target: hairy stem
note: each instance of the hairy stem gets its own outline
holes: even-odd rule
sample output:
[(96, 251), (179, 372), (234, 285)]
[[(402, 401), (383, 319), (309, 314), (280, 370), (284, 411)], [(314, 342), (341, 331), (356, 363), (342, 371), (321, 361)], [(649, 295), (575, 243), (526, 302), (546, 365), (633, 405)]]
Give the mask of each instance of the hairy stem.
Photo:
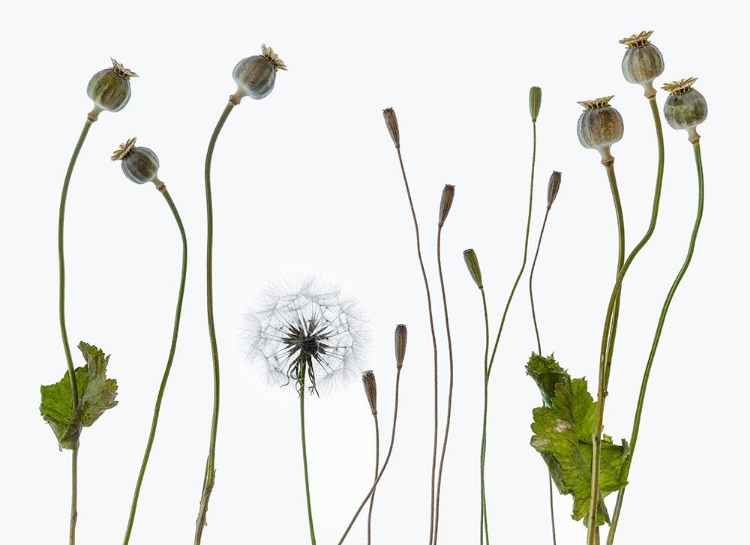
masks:
[[(59, 322), (64, 351), (68, 369), (68, 374), (70, 378), (72, 407), (74, 413), (79, 401), (76, 376), (70, 348), (65, 315), (65, 272), (64, 249), (64, 226), (67, 197), (72, 174), (79, 154), (93, 121), (87, 118), (71, 157), (64, 181), (62, 190), (59, 210), (58, 229), (59, 293)], [(78, 437), (72, 450), (71, 467), (71, 500), (69, 530), (69, 545), (75, 545), (77, 514)]]
[(215, 457), (220, 401), (220, 373), (217, 342), (214, 322), (213, 299), (213, 213), (210, 174), (213, 152), (219, 134), (224, 124), (235, 104), (229, 100), (216, 126), (209, 142), (205, 163), (205, 188), (207, 212), (207, 242), (206, 275), (207, 286), (206, 291), (208, 329), (212, 355), (213, 369), (214, 398), (209, 448), (200, 503), (199, 512), (196, 522), (194, 545), (200, 545), (205, 525), (209, 501), (215, 483)]
[[(600, 361), (597, 402), (597, 418), (592, 439), (591, 490), (589, 512), (588, 539), (588, 545), (595, 545), (599, 538), (599, 532), (597, 524), (598, 508), (600, 497), (600, 475), (601, 441), (606, 393), (619, 313), (620, 299), (619, 289), (608, 310), (605, 320), (605, 331), (609, 331), (603, 336)], [(615, 209), (618, 231), (618, 254), (616, 278), (620, 275), (624, 265), (625, 233), (623, 214), (613, 163), (613, 161), (605, 165), (609, 181)]]
[(175, 219), (182, 241), (182, 261), (180, 282), (174, 319), (173, 331), (170, 349), (166, 365), (156, 399), (150, 431), (134, 493), (124, 539), (125, 545), (129, 543), (138, 503), (139, 495), (155, 437), (163, 398), (173, 362), (178, 337), (186, 279), (188, 250), (186, 236), (182, 220), (166, 187), (162, 185), (160, 191), (166, 200)]
[[(704, 177), (699, 142), (693, 143), (698, 179), (698, 201), (696, 217), (685, 259), (672, 284), (664, 302), (659, 318), (651, 348), (644, 371), (636, 409), (626, 465), (623, 471), (628, 474), (637, 443), (647, 387), (651, 371), (666, 317), (673, 297), (688, 268), (694, 252), (696, 241), (702, 218), (704, 203)], [(619, 491), (609, 533), (607, 539), (607, 545), (613, 544), (623, 502), (625, 489)]]

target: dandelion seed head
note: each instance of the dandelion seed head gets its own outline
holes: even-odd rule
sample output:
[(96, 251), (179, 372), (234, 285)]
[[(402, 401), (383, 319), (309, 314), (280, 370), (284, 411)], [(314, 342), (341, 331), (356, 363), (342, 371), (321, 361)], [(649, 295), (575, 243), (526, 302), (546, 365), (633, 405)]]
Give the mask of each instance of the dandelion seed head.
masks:
[(264, 367), (270, 383), (282, 386), (294, 385), (298, 391), (302, 380), (311, 393), (329, 390), (333, 385), (348, 382), (362, 375), (362, 349), (366, 341), (365, 326), (355, 303), (342, 297), (338, 288), (329, 287), (313, 279), (306, 279), (296, 289), (278, 284), (272, 285), (266, 290), (256, 308), (247, 314), (245, 336), (248, 358)]

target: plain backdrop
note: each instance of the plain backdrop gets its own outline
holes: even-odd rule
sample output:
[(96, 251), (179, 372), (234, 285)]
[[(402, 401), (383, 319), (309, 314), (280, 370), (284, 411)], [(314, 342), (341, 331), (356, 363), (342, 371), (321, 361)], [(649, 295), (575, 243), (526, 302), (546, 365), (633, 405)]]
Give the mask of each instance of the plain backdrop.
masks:
[[(208, 139), (235, 85), (230, 74), (238, 61), (271, 45), (287, 65), (267, 99), (242, 101), (226, 122), (214, 154), (215, 307), (222, 376), (216, 479), (203, 544), (295, 544), (308, 542), (296, 397), (267, 384), (261, 371), (246, 361), (242, 318), (269, 283), (316, 275), (356, 300), (370, 327), (366, 363), (377, 376), (383, 448), (390, 432), (394, 382), (393, 333), (396, 323), (407, 323), (409, 334), (394, 455), (376, 496), (373, 543), (424, 543), (429, 529), (433, 361), (426, 302), (399, 163), (380, 110), (394, 106), (400, 123), (403, 155), (420, 224), (438, 337), (442, 430), (448, 365), (435, 247), (438, 202), (444, 183), (456, 184), (456, 199), (442, 235), (443, 266), (453, 340), (455, 373), (453, 420), (443, 479), (439, 542), (450, 545), (479, 540), (479, 459), (484, 331), (480, 295), (464, 268), (462, 250), (475, 248), (483, 269), (493, 335), (521, 262), (531, 168), (532, 128), (527, 107), (530, 86), (542, 87), (531, 242), (538, 238), (551, 170), (562, 171), (562, 186), (549, 222), (534, 278), (542, 347), (574, 375), (595, 383), (602, 323), (615, 272), (616, 227), (607, 179), (597, 152), (580, 147), (575, 133), (580, 101), (610, 95), (625, 121), (625, 137), (612, 148), (624, 207), (628, 251), (647, 229), (655, 179), (657, 150), (652, 118), (641, 88), (623, 80), (619, 39), (648, 29), (667, 67), (656, 85), (693, 75), (709, 104), (709, 118), (700, 128), (706, 182), (706, 208), (694, 260), (674, 299), (656, 359), (617, 543), (740, 543), (746, 531), (748, 472), (744, 447), (747, 386), (747, 169), (743, 162), (747, 121), (744, 26), (723, 0), (701, 4), (545, 2), (515, 3), (512, 10), (485, 2), (215, 2), (209, 3), (132, 2), (38, 2), (6, 6), (0, 27), (3, 195), (0, 199), (3, 467), (0, 489), (0, 541), (13, 545), (67, 543), (71, 454), (58, 451), (55, 438), (39, 414), (39, 386), (59, 381), (66, 369), (58, 325), (57, 219), (61, 187), (71, 153), (91, 105), (85, 85), (114, 58), (135, 71), (131, 101), (120, 113), (102, 113), (83, 147), (70, 186), (66, 221), (67, 319), (71, 344), (84, 339), (111, 354), (109, 372), (119, 383), (118, 405), (83, 433), (80, 452), (78, 544), (120, 543), (170, 341), (179, 278), (180, 244), (175, 222), (158, 191), (129, 182), (109, 155), (130, 136), (160, 156), (160, 174), (183, 217), (190, 245), (189, 272), (179, 343), (131, 543), (191, 544), (209, 440), (212, 382), (205, 307), (205, 210), (203, 167)], [(492, 374), (487, 457), (488, 513), (493, 543), (550, 543), (546, 466), (529, 445), (531, 414), (541, 395), (523, 368), (535, 344), (525, 273), (510, 310)], [(639, 386), (661, 304), (685, 255), (696, 209), (697, 181), (693, 152), (685, 134), (665, 125), (666, 166), (659, 224), (627, 277), (604, 427), (614, 439), (629, 438)], [(373, 422), (359, 381), (307, 401), (309, 459), (318, 544), (336, 543), (373, 479)], [(583, 543), (586, 529), (570, 518), (572, 499), (555, 496), (559, 544)], [(366, 543), (364, 518), (346, 542)]]

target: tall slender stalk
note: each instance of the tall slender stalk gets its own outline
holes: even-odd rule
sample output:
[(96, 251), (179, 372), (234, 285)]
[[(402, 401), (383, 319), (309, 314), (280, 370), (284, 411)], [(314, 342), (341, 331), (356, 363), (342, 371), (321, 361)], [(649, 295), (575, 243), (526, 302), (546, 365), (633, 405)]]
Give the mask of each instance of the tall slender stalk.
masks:
[(429, 545), (433, 545), (435, 524), (436, 469), (437, 465), (438, 429), (438, 393), (438, 360), (437, 343), (432, 306), (431, 294), (422, 255), (418, 222), (405, 170), (399, 145), (396, 149), (409, 204), (414, 226), (418, 259), (424, 283), (427, 301), (429, 319), (433, 348), (434, 369), (433, 373), (434, 379), (434, 415), (433, 448), (431, 475), (431, 497), (430, 520)]
[(179, 331), (180, 322), (186, 279), (188, 250), (185, 231), (179, 213), (165, 185), (156, 185), (164, 197), (174, 216), (182, 240), (182, 261), (180, 282), (174, 320), (172, 339), (169, 354), (155, 403), (151, 427), (132, 501), (131, 508), (124, 539), (124, 545), (129, 543), (138, 503), (139, 495), (155, 437), (163, 398), (173, 362)]
[(301, 439), (306, 498), (311, 545), (316, 545), (316, 540), (315, 536), (311, 502), (308, 465), (305, 426), (305, 376), (307, 372), (307, 368), (312, 365), (311, 358), (308, 356), (300, 358), (300, 368), (298, 382), (299, 385), (300, 415)]
[[(534, 302), (533, 287), (533, 278), (543, 237), (551, 208), (558, 192), (561, 181), (561, 176), (559, 172), (553, 171), (548, 185), (547, 200), (547, 205), (535, 252), (530, 271), (529, 278), (529, 288), (530, 304), (532, 312), (532, 319), (537, 342), (538, 354), (542, 356), (542, 349)], [(556, 545), (556, 529), (554, 511), (554, 495), (552, 477), (551, 472), (548, 476), (548, 491), (552, 537), (552, 544)]]
[[(689, 266), (694, 252), (696, 241), (702, 218), (704, 205), (704, 178), (699, 141), (693, 143), (698, 179), (698, 202), (696, 216), (685, 260), (668, 292), (661, 311), (643, 376), (629, 446), (629, 451), (624, 470), (626, 476), (630, 468), (635, 449), (637, 445), (639, 432), (647, 386), (666, 317), (673, 297)], [(625, 488), (618, 492), (617, 500), (607, 541), (607, 545), (611, 545), (613, 542), (623, 503)]]
[(449, 378), (445, 428), (439, 466), (435, 507), (435, 520), (434, 543), (437, 544), (438, 538), (440, 499), (443, 470), (450, 428), (452, 408), (454, 379), (454, 373), (453, 350), (445, 285), (442, 266), (441, 245), (442, 223), (438, 225), (437, 240), (437, 258), (439, 279), (443, 304), (444, 315), (446, 334), (448, 346), (449, 366)]
[(207, 286), (206, 291), (208, 327), (212, 355), (213, 369), (214, 398), (209, 448), (198, 516), (196, 522), (194, 545), (200, 545), (202, 537), (202, 533), (205, 526), (208, 506), (215, 479), (215, 454), (220, 402), (220, 373), (217, 342), (214, 323), (213, 300), (213, 213), (210, 174), (213, 152), (219, 134), (225, 122), (237, 102), (230, 100), (224, 110), (217, 124), (209, 142), (205, 163), (205, 188), (207, 212), (207, 242), (206, 275)]
[[(600, 473), (601, 441), (605, 401), (607, 394), (607, 386), (619, 314), (620, 300), (620, 294), (619, 289), (607, 311), (605, 319), (605, 331), (609, 332), (603, 335), (600, 362), (597, 401), (597, 417), (592, 440), (591, 489), (589, 512), (588, 539), (588, 545), (595, 545), (599, 539), (599, 532), (597, 524), (598, 506), (600, 499)], [(613, 164), (614, 160), (604, 165), (606, 169), (614, 204), (618, 230), (618, 254), (616, 278), (618, 278), (623, 268), (625, 247), (625, 232), (622, 208)]]
[(480, 287), (480, 291), (482, 300), (484, 321), (485, 325), (485, 348), (483, 374), (483, 424), (481, 445), (480, 452), (480, 497), (481, 501), (480, 510), (480, 545), (484, 543), (486, 538), (486, 544), (489, 545), (489, 532), (486, 511), (485, 461), (486, 457), (486, 450), (488, 406), (488, 395), (489, 377), (488, 366), (489, 344), (489, 323), (486, 296), (484, 288)]
[[(612, 334), (610, 318), (619, 304), (619, 299), (624, 277), (633, 261), (640, 251), (650, 239), (655, 229), (657, 223), (660, 204), (664, 167), (664, 146), (662, 126), (655, 95), (648, 98), (655, 126), (658, 151), (658, 162), (651, 217), (647, 231), (625, 260), (620, 269), (613, 287), (605, 319), (600, 360), (603, 359), (603, 367), (604, 371), (603, 382), (605, 392), (608, 385), (613, 351), (614, 341), (610, 341)], [(619, 490), (615, 510), (615, 517), (619, 519), (619, 512), (617, 506), (621, 504), (621, 496), (623, 492)], [(616, 521), (614, 517), (612, 525), (616, 527)], [(599, 409), (603, 414), (603, 404)], [(601, 429), (596, 435), (600, 438)]]
[(395, 384), (394, 409), (390, 443), (383, 465), (375, 481), (358, 508), (344, 532), (337, 545), (342, 545), (355, 522), (364, 507), (375, 492), (379, 482), (382, 478), (390, 460), (394, 448), (399, 402), (400, 380), (402, 367), (398, 365)]
[[(62, 190), (59, 210), (58, 229), (59, 293), (59, 322), (64, 351), (70, 379), (71, 391), (71, 398), (73, 402), (73, 411), (75, 411), (79, 401), (76, 376), (70, 348), (65, 315), (65, 271), (64, 248), (64, 226), (67, 197), (71, 178), (78, 156), (93, 122), (90, 118), (87, 118), (71, 157), (64, 181)], [(69, 545), (75, 545), (77, 516), (78, 452), (78, 437), (72, 450), (71, 465), (71, 503), (69, 527)]]

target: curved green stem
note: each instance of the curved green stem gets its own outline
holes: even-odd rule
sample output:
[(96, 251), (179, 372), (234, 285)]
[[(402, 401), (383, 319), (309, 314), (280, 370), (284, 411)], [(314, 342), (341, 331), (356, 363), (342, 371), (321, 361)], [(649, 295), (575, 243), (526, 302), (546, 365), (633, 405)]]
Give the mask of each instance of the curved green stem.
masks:
[(532, 263), (529, 276), (529, 287), (530, 303), (532, 314), (532, 319), (537, 343), (538, 353), (541, 357), (542, 354), (542, 350), (536, 314), (533, 291), (533, 279), (536, 266), (543, 236), (546, 226), (551, 206), (548, 204), (544, 217)]
[(399, 401), (400, 379), (402, 367), (397, 367), (397, 371), (395, 383), (394, 410), (390, 444), (382, 467), (374, 483), (352, 518), (339, 541), (337, 545), (342, 545), (362, 510), (374, 493), (379, 482), (383, 476), (391, 457), (395, 441), (396, 428), (398, 413)]
[(531, 215), (533, 202), (533, 195), (536, 155), (537, 139), (536, 123), (533, 121), (533, 147), (530, 180), (528, 210), (524, 243), (523, 257), (521, 266), (510, 293), (505, 306), (492, 352), (487, 373), (489, 378), (494, 362), (495, 357), (508, 312), (517, 287), (526, 266), (528, 253), (528, 245), (530, 230)]
[[(93, 121), (87, 119), (72, 154), (65, 177), (60, 200), (58, 226), (58, 251), (59, 273), (59, 322), (65, 356), (67, 364), (71, 387), (71, 396), (74, 412), (78, 404), (78, 390), (67, 330), (65, 314), (65, 272), (64, 249), (64, 225), (67, 196), (72, 174), (79, 154)], [(69, 545), (75, 545), (75, 541), (77, 517), (77, 479), (78, 441), (76, 437), (76, 446), (72, 449), (71, 470), (71, 506), (69, 532)]]
[(437, 482), (437, 488), (435, 506), (435, 521), (434, 542), (436, 545), (438, 538), (440, 501), (442, 478), (451, 421), (454, 380), (454, 373), (453, 350), (445, 285), (442, 266), (441, 249), (441, 240), (442, 226), (439, 226), (437, 236), (437, 259), (439, 279), (443, 303), (444, 316), (449, 358), (449, 379), (446, 412), (446, 418), (442, 448), (440, 459)]
[(213, 300), (213, 257), (213, 213), (210, 174), (213, 152), (219, 134), (227, 118), (235, 105), (231, 100), (225, 108), (216, 126), (209, 143), (205, 163), (205, 186), (207, 213), (207, 247), (206, 272), (207, 290), (206, 288), (208, 326), (212, 357), (213, 367), (214, 397), (209, 449), (206, 466), (198, 516), (196, 522), (194, 545), (200, 545), (203, 531), (206, 524), (206, 519), (209, 501), (215, 480), (215, 454), (220, 402), (220, 373), (217, 342), (214, 323)]
[(129, 543), (138, 503), (139, 496), (156, 433), (162, 401), (170, 373), (176, 349), (186, 280), (188, 251), (186, 235), (182, 221), (174, 203), (166, 187), (162, 185), (160, 191), (166, 200), (175, 219), (182, 241), (182, 260), (180, 281), (174, 319), (173, 331), (170, 349), (166, 365), (156, 399), (150, 431), (134, 493), (124, 540), (125, 545)]
[(486, 544), (489, 545), (489, 533), (486, 512), (485, 462), (486, 458), (487, 423), (488, 419), (488, 393), (489, 379), (488, 366), (489, 344), (489, 326), (486, 296), (484, 288), (480, 288), (482, 300), (485, 328), (485, 348), (483, 378), (483, 415), (482, 436), (480, 452), (480, 545), (486, 540)]
[(300, 415), (301, 437), (303, 463), (305, 483), (305, 489), (307, 505), (309, 529), (311, 541), (311, 545), (316, 545), (316, 540), (315, 536), (311, 502), (309, 479), (305, 425), (305, 376), (307, 369), (311, 364), (309, 357), (300, 359), (300, 367), (298, 383), (299, 385)]
[[(603, 427), (603, 419), (608, 379), (616, 333), (620, 302), (620, 289), (611, 302), (605, 320), (605, 334), (602, 339), (602, 347), (600, 357), (599, 379), (597, 399), (597, 418), (592, 439), (591, 491), (590, 500), (588, 534), (588, 545), (595, 545), (599, 538), (597, 522), (600, 497), (599, 485), (600, 477), (601, 439)], [(618, 230), (618, 257), (616, 278), (619, 279), (624, 263), (625, 232), (622, 208), (614, 169), (613, 161), (605, 165), (615, 208)]]
[[(686, 257), (667, 295), (661, 311), (643, 377), (636, 409), (628, 456), (624, 469), (624, 476), (628, 474), (637, 442), (647, 387), (653, 363), (660, 339), (667, 313), (671, 304), (672, 299), (692, 259), (696, 241), (702, 218), (704, 203), (704, 177), (699, 142), (693, 143), (698, 179), (698, 201), (696, 217)], [(607, 542), (608, 545), (613, 543), (622, 505), (625, 489), (622, 489), (618, 495), (617, 501)]]

